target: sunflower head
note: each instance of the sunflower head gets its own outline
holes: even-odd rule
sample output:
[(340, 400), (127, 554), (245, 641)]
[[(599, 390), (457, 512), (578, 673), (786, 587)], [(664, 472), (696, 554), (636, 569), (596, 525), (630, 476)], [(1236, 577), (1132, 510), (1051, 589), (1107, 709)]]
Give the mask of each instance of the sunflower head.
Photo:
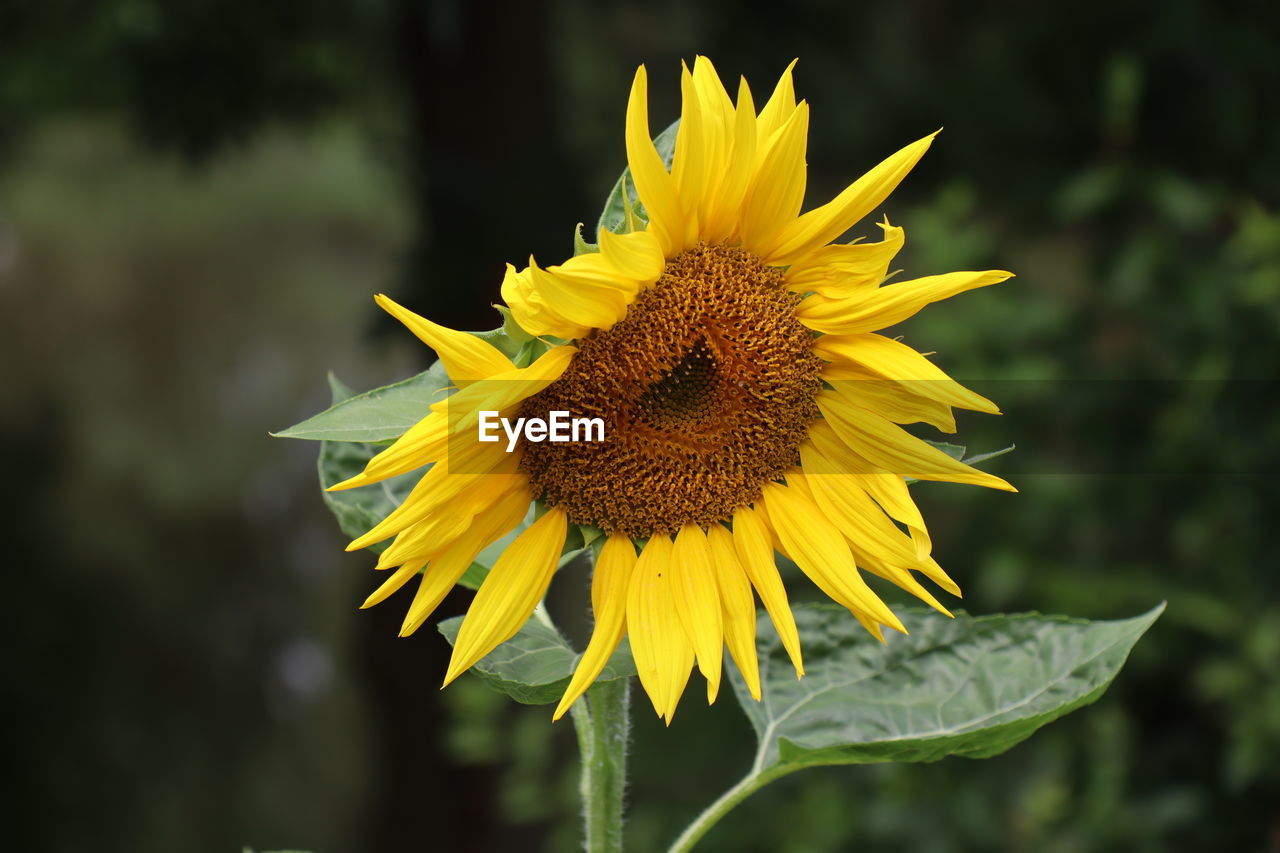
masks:
[(606, 441), (594, 443), (531, 443), (524, 446), (520, 466), (528, 474), (536, 494), (550, 505), (564, 507), (570, 518), (635, 538), (676, 533), (690, 523), (706, 528), (731, 517), (736, 508), (759, 500), (763, 484), (782, 477), (795, 463), (809, 423), (820, 415), (816, 401), (823, 363), (813, 352), (813, 337), (794, 315), (800, 297), (783, 288), (783, 274), (738, 246), (698, 244), (667, 263), (660, 276), (632, 302), (622, 320), (581, 340), (576, 357), (559, 380), (526, 401), (519, 414), (541, 418), (556, 410), (603, 420)]
[[(889, 264), (903, 244), (903, 229), (882, 222), (878, 242), (832, 243), (878, 207), (929, 147), (932, 134), (891, 155), (826, 204), (803, 213), (808, 106), (795, 100), (790, 67), (759, 110), (744, 79), (732, 99), (709, 61), (701, 57), (681, 74), (682, 110), (669, 163), (650, 140), (645, 68), (635, 74), (625, 125), (628, 174), (620, 186), (636, 190), (618, 232), (601, 229), (596, 247), (554, 266), (508, 267), (501, 291), (514, 324), (537, 339), (538, 357), (520, 366), (483, 339), (436, 325), (381, 296), (378, 301), (437, 353), (457, 389), (355, 477), (333, 488), (362, 486), (428, 466), (419, 483), (394, 512), (351, 545), (354, 549), (395, 537), (377, 564), (388, 576), (365, 604), (378, 603), (417, 576), (419, 582), (401, 633), (417, 630), (484, 548), (521, 526), (532, 501), (542, 513), (513, 540), (485, 578), (457, 635), (446, 684), (520, 629), (547, 591), (572, 524), (604, 532), (591, 585), (596, 628), (556, 714), (557, 719), (591, 683), (627, 634), (642, 683), (658, 714), (670, 721), (695, 663), (715, 699), (726, 645), (753, 696), (761, 695), (755, 647), (756, 597), (764, 604), (799, 675), (803, 673), (800, 643), (775, 558), (780, 553), (878, 638), (903, 625), (862, 577), (869, 571), (947, 613), (920, 578), (958, 596), (960, 590), (932, 558), (929, 534), (907, 490), (906, 476), (1012, 489), (1004, 480), (970, 468), (901, 428), (917, 421), (952, 432), (954, 407), (997, 413), (996, 405), (961, 386), (906, 343), (877, 333), (935, 301), (1010, 277), (1002, 271), (957, 272), (886, 284)], [(526, 421), (563, 413), (602, 424), (601, 440), (484, 442), (475, 429), (483, 411)]]

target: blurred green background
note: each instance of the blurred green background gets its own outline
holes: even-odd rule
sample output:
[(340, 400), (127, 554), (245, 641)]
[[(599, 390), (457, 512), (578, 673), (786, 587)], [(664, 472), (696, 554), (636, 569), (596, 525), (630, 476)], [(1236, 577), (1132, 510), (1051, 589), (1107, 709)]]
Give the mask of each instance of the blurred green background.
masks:
[[(677, 115), (678, 61), (706, 52), (730, 82), (745, 73), (762, 96), (795, 56), (799, 93), (813, 104), (810, 203), (820, 201), (897, 147), (945, 125), (933, 149), (884, 209), (909, 235), (899, 264), (910, 275), (1003, 266), (1020, 277), (930, 309), (901, 329), (917, 347), (1006, 406), (1004, 418), (964, 417), (960, 437), (976, 451), (1020, 445), (991, 467), (1020, 486), (1019, 496), (934, 484), (916, 486), (941, 561), (963, 586), (972, 612), (1030, 609), (1099, 618), (1133, 615), (1166, 598), (1170, 606), (1105, 698), (992, 761), (814, 770), (776, 783), (718, 826), (700, 848), (710, 851), (1280, 850), (1280, 547), (1276, 546), (1280, 293), (1280, 18), (1271, 2), (886, 3), (339, 0), (45, 0), (0, 0), (0, 445), (7, 482), (3, 844), (20, 851), (352, 851), (577, 849), (573, 731), (466, 678), (438, 693), (448, 647), (433, 630), (396, 640), (402, 603), (356, 611), (371, 582), (368, 556), (348, 554), (314, 487), (314, 446), (266, 437), (327, 403), (326, 370), (361, 388), (421, 370), (430, 355), (372, 306), (377, 290), (455, 328), (490, 328), (504, 262), (567, 255), (574, 222), (591, 222), (623, 163), (622, 117), (634, 66), (649, 64), (655, 127)], [(655, 850), (746, 769), (751, 732), (729, 697), (707, 710), (692, 690), (668, 731), (638, 702), (628, 831), (631, 850)], [(585, 619), (582, 569), (567, 571), (552, 606), (580, 637)], [(454, 594), (439, 615), (462, 613), (470, 594)]]

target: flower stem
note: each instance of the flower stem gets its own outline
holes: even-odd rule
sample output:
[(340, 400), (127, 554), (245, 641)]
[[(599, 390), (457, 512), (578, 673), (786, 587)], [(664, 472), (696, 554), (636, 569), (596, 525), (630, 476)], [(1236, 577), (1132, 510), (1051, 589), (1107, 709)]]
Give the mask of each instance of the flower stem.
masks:
[(797, 768), (775, 767), (765, 770), (754, 770), (726, 792), (706, 809), (686, 828), (669, 849), (668, 853), (686, 853), (723, 817), (732, 809), (760, 788)]
[(623, 802), (626, 784), (626, 757), (630, 733), (629, 712), (629, 697), (630, 679), (625, 678), (597, 684), (570, 710), (578, 735), (582, 766), (580, 789), (583, 806), (586, 853), (622, 853)]

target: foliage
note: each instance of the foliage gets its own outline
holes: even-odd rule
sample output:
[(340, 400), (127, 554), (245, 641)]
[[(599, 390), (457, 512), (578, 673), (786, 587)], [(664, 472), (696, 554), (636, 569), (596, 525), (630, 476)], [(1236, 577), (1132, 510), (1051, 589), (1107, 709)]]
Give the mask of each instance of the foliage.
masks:
[(931, 611), (913, 610), (904, 618), (910, 634), (884, 645), (869, 642), (841, 609), (827, 605), (796, 607), (797, 626), (806, 641), (806, 677), (791, 678), (786, 653), (767, 619), (761, 619), (763, 678), (769, 701), (753, 702), (735, 670), (734, 687), (756, 731), (759, 745), (752, 773), (830, 764), (935, 761), (952, 754), (983, 759), (1001, 753), (1061, 715), (1096, 700), (1119, 670), (1134, 643), (1156, 619), (1163, 606), (1132, 620), (1095, 622), (1029, 614), (974, 617), (961, 613), (953, 620)]

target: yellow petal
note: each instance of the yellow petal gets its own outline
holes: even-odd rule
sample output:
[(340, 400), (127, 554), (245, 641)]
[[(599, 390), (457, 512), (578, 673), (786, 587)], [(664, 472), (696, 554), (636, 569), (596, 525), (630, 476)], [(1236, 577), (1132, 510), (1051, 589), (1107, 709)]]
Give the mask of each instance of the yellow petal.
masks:
[(475, 518), (512, 493), (527, 486), (528, 475), (521, 474), (493, 474), (479, 477), (455, 499), (433, 514), (401, 531), (389, 547), (380, 554), (376, 569), (382, 569), (421, 557), (428, 557), (441, 550), (466, 531)]
[(702, 107), (690, 70), (682, 64), (681, 86), (682, 98), (682, 111), (673, 154), (671, 175), (686, 216), (693, 221), (695, 237), (700, 209), (705, 207), (704, 198), (714, 170), (720, 166), (714, 160), (714, 141), (710, 138), (713, 131), (704, 120)]
[(637, 282), (653, 282), (660, 276), (666, 264), (662, 249), (656, 237), (647, 231), (638, 231), (619, 235), (604, 229), (598, 235), (600, 250), (599, 255), (609, 263), (618, 277)]
[[(695, 62), (693, 77), (704, 119), (713, 164), (699, 210), (699, 238), (707, 242), (720, 242), (726, 240), (734, 230), (742, 196), (754, 165), (755, 115), (748, 90), (746, 94), (746, 108), (742, 110), (741, 88), (739, 108), (735, 108), (710, 61), (700, 55)], [(741, 131), (743, 137), (740, 143), (736, 138)]]
[(690, 524), (683, 527), (676, 536), (670, 570), (672, 591), (677, 613), (694, 649), (698, 665), (708, 684), (708, 703), (713, 702), (719, 690), (723, 652), (722, 607), (705, 534), (697, 525)]
[(668, 723), (688, 679), (695, 657), (693, 649), (676, 613), (670, 574), (673, 546), (669, 537), (658, 533), (647, 542), (634, 569), (628, 594), (626, 618), (633, 656), (641, 683), (660, 717), (666, 718)]
[(876, 243), (859, 243), (825, 246), (808, 253), (788, 268), (785, 278), (788, 288), (799, 293), (815, 292), (833, 298), (846, 297), (861, 289), (879, 286), (888, 274), (888, 267), (904, 243), (904, 229), (889, 225), (887, 220), (879, 226), (885, 231), (883, 240)]
[(708, 129), (708, 137), (713, 143), (713, 162), (723, 163), (726, 159), (727, 150), (735, 118), (735, 108), (711, 61), (707, 57), (699, 55), (695, 60), (692, 79), (699, 103), (704, 122)]
[[(906, 525), (915, 545), (917, 557), (924, 559), (931, 551), (932, 542), (923, 518), (910, 495), (906, 479), (888, 472), (875, 472), (857, 475), (864, 488), (889, 516)], [(959, 595), (961, 590), (953, 585), (945, 588), (954, 595)]]
[(837, 394), (823, 390), (816, 398), (825, 419), (833, 428), (837, 436), (856, 453), (879, 468), (903, 476), (919, 479), (973, 484), (1013, 492), (1018, 491), (1003, 479), (971, 467), (906, 432), (882, 417), (853, 405)]
[(434, 323), (404, 308), (383, 294), (379, 294), (374, 297), (378, 305), (398, 319), (418, 337), (436, 352), (451, 380), (460, 387), (477, 380), (511, 369), (513, 363), (495, 347), (474, 335), (449, 329)]
[(481, 585), (459, 629), (444, 684), (449, 683), (503, 642), (515, 635), (528, 619), (545, 594), (555, 570), (564, 545), (568, 520), (563, 509), (551, 508), (513, 541), (498, 559)]
[(475, 483), (477, 478), (494, 474), (514, 474), (519, 461), (516, 454), (507, 454), (500, 443), (485, 443), (473, 442), (444, 457), (429, 469), (395, 510), (373, 528), (347, 545), (347, 551), (356, 550), (387, 539), (428, 516), (457, 497), (463, 491)]
[(405, 563), (393, 573), (372, 593), (365, 600), (361, 605), (361, 609), (367, 609), (383, 601), (404, 586), (409, 580), (420, 572), (426, 564), (426, 560), (422, 559)]
[(918, 383), (907, 385), (881, 377), (859, 366), (839, 366), (832, 364), (823, 369), (822, 377), (835, 392), (854, 405), (877, 413), (896, 424), (926, 423), (945, 433), (953, 433), (956, 428), (954, 417), (949, 406), (934, 399), (918, 395), (914, 391)]
[(592, 580), (592, 605), (595, 622), (592, 635), (587, 647), (577, 664), (574, 674), (553, 716), (553, 721), (559, 719), (570, 707), (595, 681), (625, 634), (625, 622), (627, 599), (631, 576), (637, 561), (635, 550), (629, 538), (618, 534), (612, 534), (608, 538), (595, 565)]
[[(477, 428), (481, 411), (504, 411), (542, 390), (561, 377), (578, 351), (574, 346), (564, 345), (551, 348), (527, 367), (513, 369), (473, 384), (449, 397), (449, 430), (452, 435), (463, 435), (472, 443), (479, 443)], [(464, 442), (454, 442), (454, 449), (464, 446)], [(505, 442), (501, 441), (495, 443), (506, 447)]]
[(518, 272), (513, 265), (508, 264), (501, 288), (501, 295), (519, 326), (530, 334), (536, 336), (550, 336), (572, 341), (587, 334), (592, 327), (570, 320), (557, 310), (555, 305), (548, 303), (546, 296), (535, 287), (531, 270), (527, 268)]
[(764, 488), (763, 495), (773, 525), (788, 554), (814, 583), (827, 595), (850, 610), (905, 633), (905, 628), (888, 607), (881, 601), (860, 576), (848, 547), (840, 530), (830, 523), (817, 507), (797, 489), (769, 482)]
[(732, 536), (723, 525), (715, 524), (707, 531), (706, 537), (721, 599), (723, 627), (725, 642), (753, 698), (759, 701), (761, 697), (759, 668), (755, 642), (756, 634), (756, 611), (750, 583), (736, 553)]
[(750, 90), (745, 79), (741, 79), (737, 105), (732, 116), (732, 123), (728, 129), (728, 145), (727, 164), (713, 202), (702, 223), (702, 238), (710, 243), (726, 241), (736, 233), (743, 199), (756, 166), (757, 131), (755, 110)]
[(827, 334), (846, 335), (875, 331), (895, 324), (912, 316), (928, 304), (945, 299), (965, 291), (998, 283), (1013, 276), (1007, 271), (984, 271), (980, 272), (957, 272), (888, 284), (873, 290), (861, 291), (847, 298), (833, 299), (815, 294), (802, 301), (796, 312), (798, 318), (809, 328)]
[(501, 292), (518, 323), (532, 334), (574, 339), (584, 336), (593, 329), (607, 329), (625, 314), (626, 309), (642, 289), (660, 276), (666, 262), (657, 236), (644, 230), (618, 235), (603, 229), (598, 235), (601, 251), (574, 256), (561, 264), (542, 269), (531, 257), (529, 267), (520, 272), (508, 265)]
[[(570, 258), (562, 264), (550, 266), (545, 269), (538, 268), (538, 276), (552, 274), (557, 290), (549, 295), (544, 291), (543, 298), (556, 299), (562, 298), (566, 292), (575, 294), (575, 298), (585, 298), (606, 306), (619, 305), (624, 307), (632, 301), (640, 290), (639, 282), (622, 274), (609, 256), (598, 251), (586, 253)], [(656, 247), (656, 240), (651, 237), (646, 241)], [(631, 232), (642, 236), (647, 232)], [(614, 235), (628, 237), (632, 235)]]
[(648, 122), (646, 68), (642, 65), (637, 69), (630, 95), (627, 110), (625, 136), (628, 166), (640, 200), (644, 206), (649, 218), (648, 230), (658, 239), (665, 257), (672, 257), (685, 247), (685, 215), (672, 178), (653, 144)]
[(740, 564), (769, 614), (776, 631), (796, 670), (798, 678), (804, 673), (798, 633), (785, 588), (776, 567), (771, 531), (762, 520), (760, 510), (743, 507), (735, 511), (733, 519), (733, 542)]
[(773, 135), (779, 131), (791, 118), (797, 107), (796, 103), (793, 80), (793, 73), (797, 60), (793, 60), (787, 67), (781, 76), (771, 96), (761, 111), (757, 122), (758, 138), (761, 147), (767, 144)]
[(709, 59), (699, 55), (695, 61), (692, 80), (701, 115), (701, 125), (708, 167), (702, 185), (698, 206), (699, 239), (708, 242), (714, 239), (706, 229), (720, 202), (720, 190), (730, 166), (730, 153), (735, 113), (734, 106)]
[[(810, 426), (809, 439), (815, 452), (821, 455), (834, 470), (846, 472), (857, 479), (864, 489), (888, 515), (907, 527), (915, 544), (917, 558), (923, 559), (931, 552), (931, 539), (919, 510), (912, 499), (907, 483), (903, 477), (876, 467), (853, 451), (841, 441), (827, 422), (819, 421)], [(952, 594), (959, 595), (959, 589), (943, 585)]]
[(903, 148), (883, 161), (852, 184), (830, 202), (803, 215), (788, 225), (778, 241), (776, 248), (766, 260), (770, 263), (781, 266), (794, 263), (806, 253), (827, 244), (850, 228), (886, 199), (927, 150), (937, 132)]
[(460, 537), (432, 556), (401, 627), (400, 636), (409, 636), (424, 623), (458, 582), (482, 550), (514, 529), (526, 517), (532, 497), (527, 488), (506, 497), (497, 503), (488, 511), (475, 519), (471, 527)]
[(921, 562), (910, 539), (896, 526), (870, 498), (853, 475), (841, 473), (809, 444), (801, 447), (802, 475), (788, 475), (788, 482), (794, 477), (802, 477), (820, 509), (849, 539), (857, 541), (866, 550), (889, 562), (911, 568), (916, 567)]
[(880, 376), (906, 383), (913, 393), (935, 400), (950, 406), (999, 415), (999, 408), (990, 400), (965, 388), (913, 348), (898, 341), (876, 334), (853, 335), (823, 335), (814, 341), (814, 352), (820, 357), (834, 363), (846, 363), (859, 365)]
[(863, 548), (861, 543), (851, 539), (849, 545), (861, 568), (889, 581), (927, 604), (934, 609), (946, 616), (953, 618), (953, 614), (937, 600), (935, 596), (915, 578), (911, 571), (901, 566), (885, 561), (877, 554)]
[(808, 104), (801, 102), (766, 151), (744, 199), (740, 227), (743, 244), (747, 249), (763, 257), (771, 252), (784, 225), (796, 217), (803, 202), (807, 170), (805, 158), (808, 124)]
[(590, 328), (610, 328), (625, 313), (629, 296), (628, 292), (617, 287), (595, 281), (585, 276), (575, 277), (561, 272), (565, 267), (541, 269), (531, 257), (527, 272), (534, 287), (543, 303), (554, 307), (557, 313), (576, 324)]
[(932, 560), (918, 555), (912, 542), (884, 513), (867, 494), (855, 475), (839, 473), (809, 445), (800, 449), (804, 474), (787, 476), (789, 482), (797, 478), (803, 480), (815, 502), (827, 517), (847, 538), (858, 565), (896, 584), (947, 615), (951, 614), (909, 573), (913, 570), (932, 575)]
[(384, 571), (409, 561), (428, 558), (456, 539), (466, 531), (475, 513), (437, 513), (399, 532), (388, 547), (380, 553), (374, 570)]

